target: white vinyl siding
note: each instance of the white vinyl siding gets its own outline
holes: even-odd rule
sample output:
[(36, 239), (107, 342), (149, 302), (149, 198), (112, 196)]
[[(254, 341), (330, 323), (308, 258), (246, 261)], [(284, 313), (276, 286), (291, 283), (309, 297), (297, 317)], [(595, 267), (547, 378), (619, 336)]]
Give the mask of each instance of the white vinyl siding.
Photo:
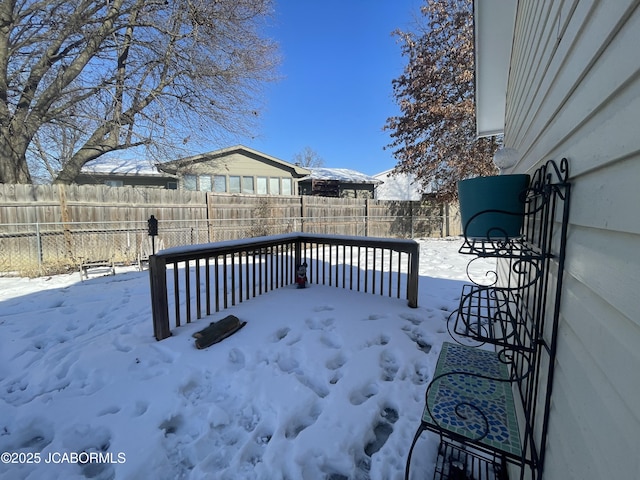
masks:
[(571, 208), (557, 357), (544, 479), (576, 480), (606, 478), (640, 478), (640, 448), (637, 440), (640, 429), (640, 304), (637, 279), (640, 268), (640, 186), (640, 134), (640, 65), (637, 52), (640, 41), (640, 8), (631, 0), (605, 2), (577, 0), (552, 2), (519, 1), (506, 110), (505, 145), (515, 148), (524, 155), (515, 172), (530, 173), (546, 159), (568, 157), (572, 184)]

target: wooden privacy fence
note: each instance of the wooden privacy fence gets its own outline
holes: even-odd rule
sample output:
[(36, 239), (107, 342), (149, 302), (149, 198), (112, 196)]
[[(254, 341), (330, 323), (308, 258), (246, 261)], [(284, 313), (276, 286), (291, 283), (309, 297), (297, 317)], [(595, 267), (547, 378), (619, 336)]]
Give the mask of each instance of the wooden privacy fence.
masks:
[(211, 227), (211, 242), (300, 231), (311, 233), (402, 238), (429, 237), (442, 237), (460, 235), (461, 231), (458, 209), (454, 206), (431, 202), (338, 198), (311, 196), (291, 196), (287, 197), (246, 195), (208, 194), (208, 216)]
[(211, 194), (191, 191), (85, 185), (0, 185), (0, 275), (16, 274), (33, 276), (63, 272), (77, 268), (82, 262), (108, 258), (117, 263), (128, 264), (135, 262), (147, 237), (147, 220), (152, 214), (159, 220), (159, 238), (165, 247), (230, 240), (294, 232), (400, 238), (459, 236), (461, 231), (457, 208), (432, 202), (397, 201), (299, 196), (274, 196)]
[[(417, 307), (418, 287), (419, 245), (413, 240), (294, 233), (164, 250), (150, 257), (149, 264), (154, 333), (157, 341), (171, 336), (171, 315), (176, 327), (191, 322), (194, 316), (198, 319), (262, 294), (295, 283), (296, 267), (306, 262), (308, 267), (307, 282), (399, 298), (406, 298), (410, 307)], [(170, 315), (170, 302), (174, 307)]]
[(137, 261), (142, 243), (147, 239), (147, 220), (151, 214), (162, 220), (166, 245), (179, 245), (209, 241), (207, 218), (206, 193), (145, 188), (118, 188), (90, 185), (20, 185), (0, 184), (0, 274), (40, 275), (63, 272), (71, 268), (77, 269), (84, 261), (107, 259), (126, 264)]
[(122, 188), (99, 185), (22, 185), (0, 184), (0, 223), (5, 224), (38, 223), (92, 223), (146, 221), (151, 213), (161, 220), (194, 220), (207, 218), (206, 194), (202, 192), (145, 188)]

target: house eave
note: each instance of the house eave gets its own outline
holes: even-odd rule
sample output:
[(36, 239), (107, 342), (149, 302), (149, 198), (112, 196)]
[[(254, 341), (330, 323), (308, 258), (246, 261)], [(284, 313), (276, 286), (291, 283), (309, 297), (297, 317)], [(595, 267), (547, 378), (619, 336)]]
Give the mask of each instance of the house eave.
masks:
[(474, 12), (475, 75), (475, 89), (476, 133), (477, 137), (483, 137), (499, 135), (504, 133), (505, 118), (506, 96), (517, 8), (517, 0), (474, 0), (473, 8)]
[(294, 178), (299, 178), (311, 174), (310, 170), (298, 165), (293, 164), (242, 145), (238, 145), (214, 151), (183, 158), (176, 160), (162, 163), (157, 165), (158, 169), (165, 172), (177, 173), (178, 169), (195, 163), (212, 160), (217, 158), (224, 157), (236, 152), (242, 152), (251, 157), (273, 164), (291, 171)]

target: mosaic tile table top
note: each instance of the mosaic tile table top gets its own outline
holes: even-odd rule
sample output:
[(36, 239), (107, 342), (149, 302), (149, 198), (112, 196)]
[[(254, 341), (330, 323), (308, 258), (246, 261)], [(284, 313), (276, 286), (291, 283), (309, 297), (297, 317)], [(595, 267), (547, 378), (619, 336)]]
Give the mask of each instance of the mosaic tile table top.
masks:
[(442, 347), (435, 371), (434, 378), (440, 375), (451, 373), (433, 381), (428, 392), (427, 400), (422, 419), (426, 424), (439, 430), (445, 430), (495, 450), (518, 457), (521, 455), (520, 437), (512, 390), (512, 384), (506, 381), (497, 381), (479, 377), (472, 374), (505, 379), (509, 377), (508, 367), (498, 359), (497, 353), (491, 351), (445, 342)]

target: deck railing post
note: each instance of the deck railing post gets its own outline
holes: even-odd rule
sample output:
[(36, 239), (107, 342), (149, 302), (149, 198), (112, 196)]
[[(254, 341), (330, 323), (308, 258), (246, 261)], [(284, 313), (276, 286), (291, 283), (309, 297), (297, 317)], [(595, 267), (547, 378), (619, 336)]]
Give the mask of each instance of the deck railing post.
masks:
[(150, 284), (152, 313), (154, 329), (154, 333), (156, 340), (162, 340), (171, 336), (169, 317), (166, 281), (166, 259), (155, 255), (149, 256), (149, 266)]
[(408, 306), (412, 308), (418, 308), (418, 290), (419, 268), (419, 246), (416, 244), (409, 253), (411, 257), (410, 260), (410, 270), (408, 274), (407, 294), (408, 300)]

